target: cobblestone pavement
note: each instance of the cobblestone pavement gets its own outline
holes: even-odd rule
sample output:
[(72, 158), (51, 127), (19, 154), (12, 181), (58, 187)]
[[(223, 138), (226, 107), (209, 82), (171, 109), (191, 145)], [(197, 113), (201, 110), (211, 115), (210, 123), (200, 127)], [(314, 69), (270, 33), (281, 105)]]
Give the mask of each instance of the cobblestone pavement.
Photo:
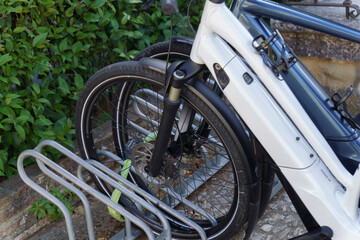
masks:
[[(251, 236), (251, 240), (283, 240), (305, 233), (305, 229), (285, 191), (281, 189), (270, 202), (263, 216), (257, 225)], [(96, 200), (91, 198), (90, 200), (94, 221), (96, 239), (100, 240), (104, 240), (108, 239), (124, 227), (123, 223), (118, 222), (114, 219), (110, 217), (105, 206)], [(50, 240), (67, 239), (67, 234), (64, 221), (56, 221), (51, 225), (44, 228), (29, 238), (29, 240)], [(79, 207), (79, 209), (73, 217), (74, 227), (77, 239), (88, 239), (87, 235), (86, 224), (84, 220), (84, 212), (82, 207)], [(243, 238), (244, 233), (240, 232), (231, 240), (239, 240)], [(142, 240), (146, 239), (146, 236), (142, 236), (138, 239)]]
[[(254, 231), (251, 236), (251, 240), (283, 240), (291, 238), (305, 233), (306, 230), (301, 221), (299, 217), (286, 192), (282, 189), (270, 202), (264, 214), (258, 223)], [(232, 240), (241, 240), (244, 234), (240, 232)]]

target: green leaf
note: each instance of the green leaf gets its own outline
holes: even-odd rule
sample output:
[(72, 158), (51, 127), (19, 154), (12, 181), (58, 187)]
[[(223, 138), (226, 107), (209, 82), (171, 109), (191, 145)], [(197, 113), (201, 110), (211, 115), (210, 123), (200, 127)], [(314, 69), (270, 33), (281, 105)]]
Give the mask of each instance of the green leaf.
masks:
[(124, 25), (127, 23), (130, 18), (130, 15), (129, 15), (125, 13), (121, 20), (121, 24)]
[(13, 158), (8, 161), (7, 162), (9, 165), (14, 166), (16, 167), (17, 165), (17, 159), (15, 158)]
[(107, 40), (108, 38), (106, 34), (107, 33), (101, 32), (99, 30), (99, 33), (98, 31), (96, 35), (100, 38), (104, 40)]
[(5, 173), (7, 178), (11, 179), (14, 173), (16, 172), (14, 168), (8, 165), (5, 165)]
[(10, 54), (7, 54), (0, 56), (0, 66), (1, 66), (8, 62), (12, 60), (13, 58)]
[(76, 87), (79, 88), (83, 87), (84, 84), (83, 79), (81, 76), (82, 75), (76, 74), (75, 75), (74, 82)]
[(11, 118), (15, 117), (15, 113), (14, 110), (13, 110), (9, 107), (5, 106), (7, 107), (0, 107), (0, 112), (7, 116)]
[(46, 217), (46, 213), (44, 209), (41, 208), (36, 211), (38, 212), (35, 212), (35, 214), (38, 219), (42, 219), (42, 218)]
[(28, 119), (26, 121), (30, 119), (32, 117), (30, 112), (27, 110), (23, 109), (22, 111), (21, 109), (20, 116), (24, 116)]
[(120, 32), (119, 31), (115, 32), (110, 35), (110, 39), (113, 40), (118, 40), (122, 38), (123, 36), (124, 35)]
[(59, 47), (60, 52), (62, 52), (66, 50), (68, 46), (67, 42), (67, 38), (64, 39), (60, 42)]
[(16, 33), (18, 33), (22, 32), (27, 28), (23, 27), (16, 27), (13, 32)]
[(4, 163), (2, 158), (0, 158), (0, 176), (5, 176), (5, 172)]
[(21, 97), (21, 95), (17, 94), (7, 94), (6, 97), (7, 98), (15, 99)]
[(111, 19), (111, 24), (115, 31), (117, 31), (119, 29), (119, 25), (117, 20), (114, 18)]
[[(1, 76), (0, 77), (0, 81), (5, 82), (3, 83), (8, 83), (7, 79)], [(1, 65), (0, 64), (0, 66), (1, 66)]]
[(139, 31), (135, 31), (133, 37), (133, 38), (138, 39), (142, 38), (143, 34)]
[(40, 34), (33, 39), (32, 46), (35, 47), (39, 47), (45, 40), (48, 34), (49, 33), (42, 33)]
[(48, 8), (47, 11), (50, 15), (53, 14), (59, 13), (57, 12), (59, 11), (54, 8)]
[(68, 84), (63, 78), (59, 77), (58, 80), (58, 84), (59, 88), (64, 94), (68, 94), (70, 93)]
[(6, 44), (6, 48), (8, 52), (11, 52), (13, 49), (13, 43), (11, 39), (7, 38), (8, 39), (5, 39)]
[(41, 92), (41, 94), (54, 94), (54, 92), (52, 90), (48, 89), (42, 89)]
[(43, 103), (51, 107), (51, 104), (49, 100), (44, 98), (39, 98), (37, 101), (41, 103)]
[(25, 131), (23, 127), (17, 124), (15, 124), (15, 129), (19, 135), (20, 135), (23, 140), (25, 140)]
[(16, 85), (20, 86), (21, 84), (18, 78), (14, 76), (11, 76), (10, 79), (11, 82), (16, 84)]
[(45, 131), (43, 132), (44, 136), (48, 137), (52, 137), (55, 136), (55, 132), (48, 130), (50, 131)]
[(44, 33), (48, 31), (50, 29), (48, 27), (44, 26), (40, 27), (37, 27), (36, 30), (39, 34), (42, 33)]
[(18, 104), (12, 103), (8, 104), (9, 107), (16, 109), (22, 109), (23, 107)]
[(116, 9), (112, 3), (108, 2), (107, 4), (108, 8), (109, 6), (113, 12), (116, 13)]
[(99, 29), (100, 28), (96, 25), (94, 24), (90, 24), (83, 30), (90, 32), (94, 31)]
[(76, 6), (73, 6), (69, 8), (65, 11), (65, 16), (68, 17), (68, 18), (73, 16), (73, 13)]
[(96, 0), (91, 4), (91, 8), (96, 9), (100, 8), (101, 7), (105, 4), (106, 0)]
[(39, 94), (40, 92), (40, 88), (38, 84), (36, 83), (32, 83), (31, 85), (36, 94)]
[(66, 28), (64, 27), (56, 27), (54, 30), (54, 31), (56, 34), (61, 32)]
[(17, 124), (22, 125), (26, 123), (30, 117), (31, 116), (22, 115), (16, 118), (16, 120)]
[(96, 14), (89, 12), (84, 15), (84, 20), (87, 22), (99, 22), (100, 17)]
[(83, 46), (83, 44), (79, 41), (75, 43), (72, 48), (73, 53), (77, 53), (80, 52)]
[(79, 30), (77, 30), (77, 29), (73, 27), (68, 27), (70, 28), (66, 28), (66, 32), (70, 33), (71, 34)]
[(55, 3), (54, 1), (50, 0), (40, 0), (40, 3), (44, 5), (44, 6), (48, 8), (49, 7), (53, 6)]
[(33, 123), (37, 126), (49, 126), (53, 124), (52, 121), (51, 121), (43, 116), (40, 116), (40, 118), (35, 120), (35, 123)]
[(83, 40), (81, 39), (87, 38), (88, 35), (80, 31), (77, 33), (76, 34), (76, 38), (79, 40)]
[(126, 55), (131, 59), (135, 57), (139, 52), (139, 50), (132, 50), (126, 53)]
[[(15, 121), (11, 118), (6, 118), (2, 120), (1, 123), (6, 124), (11, 124)], [(5, 129), (4, 125), (3, 128)]]

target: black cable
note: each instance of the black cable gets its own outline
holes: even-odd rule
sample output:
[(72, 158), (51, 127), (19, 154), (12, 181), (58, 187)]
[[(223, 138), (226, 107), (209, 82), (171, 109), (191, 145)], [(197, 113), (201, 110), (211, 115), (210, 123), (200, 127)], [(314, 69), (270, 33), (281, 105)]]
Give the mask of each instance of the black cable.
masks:
[(190, 10), (193, 0), (190, 0), (189, 5), (187, 11), (187, 22), (190, 29), (193, 33), (193, 35), (195, 35), (195, 31), (190, 22), (190, 16), (189, 18), (190, 14)]
[(194, 35), (185, 25), (180, 19), (181, 19), (179, 15), (177, 13), (177, 18), (179, 22), (181, 25), (181, 26), (177, 24), (176, 20), (175, 22), (174, 22), (177, 27), (179, 28), (182, 33), (185, 33), (185, 35), (194, 37)]
[(179, 28), (184, 31), (186, 31), (186, 33), (190, 36), (194, 37), (194, 33), (191, 29), (190, 27), (190, 29), (187, 27), (185, 25), (178, 14), (176, 14), (177, 18), (179, 22), (182, 26), (182, 27), (179, 26), (175, 23), (178, 27)]
[(142, 6), (142, 10), (146, 10), (149, 9), (152, 4), (153, 4), (155, 0), (149, 0), (145, 2)]

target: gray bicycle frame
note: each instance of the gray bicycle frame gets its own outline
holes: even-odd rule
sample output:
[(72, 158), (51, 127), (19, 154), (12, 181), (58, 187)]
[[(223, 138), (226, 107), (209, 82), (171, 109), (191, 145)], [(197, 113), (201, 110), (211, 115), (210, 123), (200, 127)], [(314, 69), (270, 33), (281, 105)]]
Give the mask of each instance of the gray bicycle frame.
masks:
[[(333, 105), (329, 101), (330, 97), (318, 82), (306, 68), (300, 60), (282, 76), (310, 117), (329, 143), (332, 148), (336, 149), (336, 153), (343, 165), (352, 173), (354, 173), (360, 161), (360, 144), (359, 133), (352, 128), (341, 116), (337, 111), (333, 109)], [(318, 31), (354, 42), (360, 43), (360, 31), (356, 30), (309, 13), (270, 1), (264, 0), (235, 0), (232, 5), (231, 10), (241, 23), (246, 26), (250, 33), (255, 37), (262, 35), (267, 39), (274, 32), (261, 17), (265, 17), (290, 23)], [(272, 47), (273, 50), (280, 60), (282, 48), (281, 42), (276, 41)]]

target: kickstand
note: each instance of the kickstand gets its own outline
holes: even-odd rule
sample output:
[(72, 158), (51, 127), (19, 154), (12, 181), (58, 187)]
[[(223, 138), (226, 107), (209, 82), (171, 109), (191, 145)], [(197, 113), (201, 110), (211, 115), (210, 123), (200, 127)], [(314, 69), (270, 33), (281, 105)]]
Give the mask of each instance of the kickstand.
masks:
[(307, 233), (297, 237), (289, 239), (290, 240), (331, 240), (332, 236), (333, 236), (333, 232), (329, 227), (325, 226), (323, 226), (315, 229)]

